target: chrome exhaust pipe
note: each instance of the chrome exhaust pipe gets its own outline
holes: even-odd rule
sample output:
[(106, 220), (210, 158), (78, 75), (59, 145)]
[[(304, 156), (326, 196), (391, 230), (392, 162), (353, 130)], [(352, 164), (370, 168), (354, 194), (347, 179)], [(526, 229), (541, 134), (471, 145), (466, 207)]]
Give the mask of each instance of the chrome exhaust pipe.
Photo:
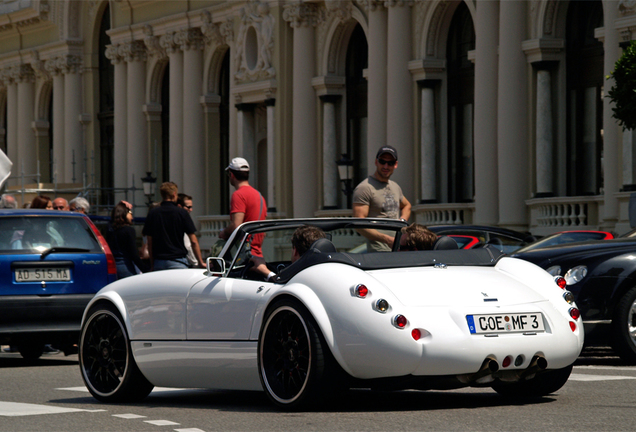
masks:
[(472, 374), (467, 374), (461, 375), (457, 377), (462, 383), (471, 384), (473, 383), (482, 384), (490, 382), (494, 380), (494, 374), (499, 370), (499, 366), (496, 360), (491, 357), (487, 357), (482, 364), (477, 372)]
[(535, 355), (532, 359), (528, 368), (522, 372), (521, 377), (520, 375), (520, 380), (525, 380), (533, 378), (536, 373), (547, 369), (548, 363), (544, 356), (540, 355)]

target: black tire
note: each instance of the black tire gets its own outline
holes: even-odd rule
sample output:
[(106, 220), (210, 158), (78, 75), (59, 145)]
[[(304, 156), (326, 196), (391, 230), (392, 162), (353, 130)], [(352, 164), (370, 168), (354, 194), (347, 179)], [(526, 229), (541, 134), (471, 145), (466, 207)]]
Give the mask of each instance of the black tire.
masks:
[(27, 360), (35, 360), (41, 357), (43, 353), (44, 349), (44, 343), (30, 343), (28, 344), (21, 344), (17, 346), (17, 348), (22, 357)]
[(309, 407), (315, 407), (330, 399), (329, 394), (336, 391), (338, 382), (343, 383), (340, 366), (335, 362), (314, 319), (304, 306), (295, 300), (287, 299), (275, 303), (264, 318), (258, 344), (258, 368), (262, 385), (270, 400), (279, 407), (289, 410), (297, 410)]
[(493, 389), (502, 396), (518, 399), (523, 398), (532, 398), (546, 396), (559, 390), (567, 382), (572, 371), (573, 366), (571, 365), (561, 369), (548, 370), (538, 373), (531, 379), (514, 383), (493, 385)]
[(81, 330), (79, 350), (79, 360), (82, 377), (90, 393), (97, 399), (104, 402), (128, 402), (142, 400), (151, 392), (154, 386), (146, 379), (140, 371), (133, 357), (127, 332), (120, 314), (115, 307), (109, 304), (100, 304), (91, 308), (87, 316), (88, 317)]
[(612, 346), (622, 359), (632, 364), (636, 364), (636, 288), (631, 288), (621, 299), (617, 305), (613, 321), (612, 338)]

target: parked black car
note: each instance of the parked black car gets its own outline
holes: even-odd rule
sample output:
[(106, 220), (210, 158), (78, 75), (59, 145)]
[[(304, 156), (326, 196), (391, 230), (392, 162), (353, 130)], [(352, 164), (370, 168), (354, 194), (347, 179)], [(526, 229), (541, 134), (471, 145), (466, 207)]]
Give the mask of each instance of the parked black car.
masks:
[(607, 240), (587, 241), (547, 247), (513, 254), (512, 256), (524, 259), (539, 265), (553, 275), (563, 275), (568, 283), (566, 289), (573, 293), (577, 304), (581, 312), (585, 329), (585, 344), (595, 346), (611, 346), (623, 359), (636, 364), (636, 237)]
[(475, 237), (479, 240), (479, 244), (471, 247), (481, 247), (488, 244), (493, 246), (502, 252), (510, 254), (522, 247), (534, 242), (537, 238), (531, 234), (493, 226), (469, 225), (430, 225), (426, 227), (438, 235), (459, 235)]

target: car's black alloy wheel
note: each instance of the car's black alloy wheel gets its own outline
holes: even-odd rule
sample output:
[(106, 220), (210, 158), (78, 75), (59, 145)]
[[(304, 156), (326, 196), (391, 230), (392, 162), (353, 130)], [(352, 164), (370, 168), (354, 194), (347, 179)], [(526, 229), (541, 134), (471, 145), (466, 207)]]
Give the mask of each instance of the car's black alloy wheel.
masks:
[(79, 354), (80, 366), (84, 381), (92, 395), (99, 400), (112, 402), (140, 400), (147, 396), (153, 387), (140, 372), (131, 353), (130, 344), (126, 330), (119, 313), (113, 305), (103, 304), (92, 307), (88, 314), (88, 318), (81, 329)]
[(321, 398), (329, 385), (324, 378), (329, 376), (325, 354), (329, 354), (317, 324), (310, 314), (299, 302), (292, 300), (284, 300), (275, 304), (265, 318), (259, 339), (258, 350), (259, 373), (263, 387), (271, 400), (279, 406), (289, 409), (299, 409), (315, 402)]
[(633, 288), (624, 295), (616, 306), (615, 315), (613, 321), (613, 329), (612, 333), (614, 350), (619, 354), (622, 359), (631, 363), (636, 363), (636, 288)]

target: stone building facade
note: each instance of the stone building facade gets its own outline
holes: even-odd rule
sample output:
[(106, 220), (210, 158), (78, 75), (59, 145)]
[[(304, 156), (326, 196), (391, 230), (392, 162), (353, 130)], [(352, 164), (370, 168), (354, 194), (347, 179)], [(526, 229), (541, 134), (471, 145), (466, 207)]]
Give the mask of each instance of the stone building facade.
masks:
[[(111, 192), (110, 200), (150, 172), (160, 181), (172, 180), (194, 198), (203, 234), (212, 233), (227, 219), (230, 191), (224, 169), (231, 157), (244, 156), (253, 165), (251, 183), (259, 188), (267, 200), (272, 217), (338, 216), (350, 213), (335, 163), (344, 155), (353, 162), (355, 183), (372, 171), (376, 149), (387, 142), (400, 150), (400, 164), (394, 176), (414, 206), (415, 220), (425, 223), (472, 223), (496, 225), (542, 234), (571, 228), (601, 228), (621, 233), (629, 230), (629, 199), (636, 186), (636, 136), (616, 125), (606, 93), (612, 82), (607, 79), (625, 43), (636, 38), (636, 1), (329, 0), (161, 1), (143, 0), (0, 0), (0, 146), (23, 173), (40, 173), (42, 183), (75, 184), (87, 181)], [(137, 191), (136, 202), (144, 202), (143, 194)]]

